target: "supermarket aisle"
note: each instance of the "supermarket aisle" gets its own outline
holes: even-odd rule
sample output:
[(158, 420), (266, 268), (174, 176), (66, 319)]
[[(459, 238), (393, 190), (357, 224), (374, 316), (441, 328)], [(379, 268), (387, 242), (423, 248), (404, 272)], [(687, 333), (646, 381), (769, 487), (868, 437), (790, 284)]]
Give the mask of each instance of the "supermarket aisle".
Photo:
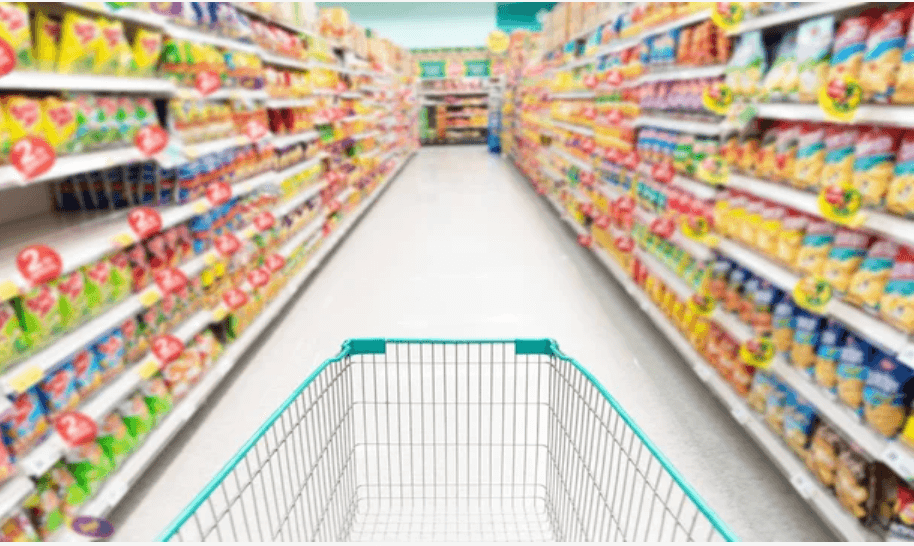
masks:
[(830, 535), (773, 466), (740, 429), (599, 264), (570, 236), (558, 218), (508, 163), (488, 154), (483, 146), (424, 148), (369, 212), (271, 334), (204, 413), (176, 439), (175, 448), (161, 457), (142, 484), (130, 492), (111, 519), (118, 529), (114, 540), (151, 540), (320, 361), (336, 352), (346, 337), (555, 337), (565, 351), (589, 367), (743, 540), (827, 540)]

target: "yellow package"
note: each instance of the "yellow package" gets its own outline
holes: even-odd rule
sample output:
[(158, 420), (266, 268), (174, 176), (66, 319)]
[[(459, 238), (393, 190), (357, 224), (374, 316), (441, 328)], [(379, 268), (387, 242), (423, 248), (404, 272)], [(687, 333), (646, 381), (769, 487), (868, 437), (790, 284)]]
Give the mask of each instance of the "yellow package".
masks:
[(867, 38), (867, 45), (860, 73), (859, 81), (862, 92), (862, 99), (863, 103), (878, 102), (888, 102), (892, 97), (895, 87), (905, 45), (905, 35), (904, 30), (911, 17), (911, 9), (896, 9), (883, 14), (873, 27)]
[(908, 332), (914, 331), (914, 251), (906, 247), (902, 247), (896, 256), (896, 260), (880, 301), (880, 313), (885, 320)]
[(99, 19), (98, 23), (101, 39), (97, 41), (97, 50), (94, 59), (93, 72), (100, 74), (123, 75), (128, 72), (132, 56), (121, 21), (114, 21)]
[(889, 186), (886, 199), (886, 205), (888, 209), (896, 213), (904, 215), (914, 213), (914, 131), (908, 130), (904, 135), (898, 149), (892, 180)]
[(48, 142), (60, 154), (69, 153), (73, 151), (75, 145), (76, 121), (76, 104), (72, 101), (62, 100), (52, 95), (41, 100), (45, 129), (45, 135)]
[(871, 18), (864, 16), (846, 19), (842, 22), (836, 35), (832, 51), (831, 64), (828, 75), (828, 82), (838, 81), (843, 82), (845, 78), (851, 78), (855, 80), (859, 78), (861, 67), (866, 49), (867, 37), (869, 30), (873, 23)]
[(797, 212), (790, 211), (786, 217), (781, 221), (781, 229), (778, 234), (774, 255), (778, 260), (793, 267), (796, 266), (796, 261), (799, 250), (802, 245), (803, 238), (809, 219), (808, 217)]
[(871, 238), (866, 234), (849, 229), (840, 229), (837, 234), (822, 269), (822, 276), (830, 283), (832, 287), (842, 292), (846, 292), (851, 282), (851, 278), (865, 257)]
[(7, 116), (4, 108), (0, 105), (0, 164), (5, 163), (8, 161), (10, 151), (13, 143), (11, 139), (7, 120)]
[(872, 128), (861, 135), (855, 147), (855, 154), (853, 176), (853, 185), (860, 193), (864, 204), (874, 206), (883, 206), (888, 188), (892, 178), (895, 160), (895, 153), (900, 134), (898, 130), (879, 128)]
[(814, 219), (810, 221), (797, 254), (796, 263), (797, 268), (808, 275), (821, 275), (822, 268), (827, 258), (835, 237), (836, 229), (835, 225), (825, 220)]
[(762, 215), (762, 221), (756, 234), (756, 241), (758, 249), (767, 255), (774, 255), (776, 252), (778, 237), (782, 229), (783, 220), (787, 217), (787, 209), (777, 204), (769, 204), (764, 209)]
[(745, 209), (745, 214), (738, 237), (746, 244), (750, 246), (757, 247), (757, 233), (762, 223), (762, 213), (765, 208), (765, 202), (761, 200), (755, 200), (751, 199)]
[(870, 248), (867, 256), (851, 279), (846, 299), (852, 303), (865, 307), (878, 308), (880, 299), (890, 275), (898, 250), (898, 246), (895, 242), (888, 240), (876, 241)]
[(67, 74), (91, 73), (94, 65), (94, 56), (98, 48), (98, 42), (102, 39), (98, 23), (94, 19), (80, 15), (74, 11), (67, 11), (63, 18), (57, 67), (59, 72)]
[(909, 25), (907, 37), (897, 77), (897, 84), (891, 99), (893, 103), (904, 104), (909, 104), (914, 103), (914, 25)]
[(25, 136), (31, 135), (36, 136), (43, 136), (44, 127), (41, 106), (39, 100), (25, 96), (9, 95), (2, 98), (9, 136), (13, 144)]
[(794, 178), (798, 143), (800, 132), (800, 126), (795, 124), (785, 124), (778, 133), (775, 145), (775, 152), (774, 179), (780, 181), (787, 181)]
[(854, 154), (856, 142), (859, 136), (859, 129), (855, 127), (847, 127), (835, 126), (827, 129), (825, 137), (825, 163), (823, 167), (819, 187), (842, 186), (851, 183), (853, 179), (854, 163)]
[(775, 178), (777, 172), (776, 155), (779, 136), (784, 127), (783, 123), (779, 123), (769, 128), (764, 134), (760, 144), (757, 164), (755, 168), (755, 172), (758, 177), (769, 179)]
[(790, 29), (783, 36), (778, 46), (775, 59), (770, 69), (764, 78), (761, 90), (761, 98), (766, 101), (775, 101), (789, 99), (795, 97), (798, 84), (797, 78), (798, 74), (796, 57), (797, 35), (795, 29)]
[(25, 3), (0, 2), (0, 38), (9, 44), (15, 54), (16, 62), (15, 69), (21, 70), (33, 67), (34, 63), (32, 53), (32, 40), (28, 9)]
[(826, 153), (825, 138), (826, 131), (824, 126), (816, 123), (804, 123), (801, 127), (797, 147), (794, 174), (790, 181), (797, 187), (803, 189), (811, 189), (816, 188), (819, 182), (825, 162)]
[(58, 51), (61, 29), (61, 23), (59, 18), (54, 18), (43, 12), (36, 12), (34, 20), (34, 57), (39, 70), (50, 72), (55, 72), (57, 69), (56, 65), (59, 53)]

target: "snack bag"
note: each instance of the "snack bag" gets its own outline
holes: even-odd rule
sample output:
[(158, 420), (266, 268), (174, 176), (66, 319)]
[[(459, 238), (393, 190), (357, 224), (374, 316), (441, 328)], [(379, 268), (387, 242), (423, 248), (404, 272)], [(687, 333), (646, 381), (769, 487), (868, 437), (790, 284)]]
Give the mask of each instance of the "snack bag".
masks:
[(874, 206), (882, 206), (892, 177), (895, 159), (895, 154), (900, 136), (900, 131), (881, 128), (873, 128), (864, 132), (859, 139), (855, 148), (855, 156), (853, 171), (853, 185), (860, 193), (864, 204)]
[(783, 122), (777, 122), (764, 133), (759, 148), (757, 165), (755, 169), (757, 176), (768, 179), (775, 178), (777, 171), (777, 144), (780, 138), (780, 134), (788, 125)]
[(106, 478), (114, 469), (110, 461), (105, 455), (102, 449), (96, 441), (92, 441), (66, 450), (64, 457), (67, 469), (73, 477), (80, 488), (87, 492), (87, 497), (95, 493)]
[(784, 297), (784, 293), (767, 281), (763, 280), (754, 294), (752, 314), (750, 318), (749, 323), (753, 328), (757, 335), (770, 335), (773, 329), (774, 311), (776, 304)]
[(61, 20), (41, 11), (37, 11), (34, 18), (34, 49), (33, 53), (36, 63), (38, 69), (46, 72), (55, 72), (57, 68), (56, 65), (59, 53), (59, 46), (61, 31)]
[(23, 96), (5, 95), (2, 99), (7, 132), (11, 143), (15, 143), (23, 137), (28, 135), (44, 137), (44, 126), (41, 104), (39, 100)]
[(55, 149), (58, 155), (62, 155), (73, 152), (76, 146), (76, 133), (77, 129), (76, 110), (76, 103), (72, 101), (59, 99), (53, 96), (48, 96), (41, 100), (41, 105), (43, 113), (44, 129), (44, 134), (47, 138), (48, 143)]
[(744, 290), (744, 284), (751, 278), (751, 274), (745, 269), (735, 266), (729, 272), (725, 295), (723, 301), (725, 310), (732, 313), (738, 312), (740, 303), (742, 299)]
[(896, 493), (892, 511), (891, 520), (888, 527), (889, 533), (886, 541), (893, 542), (910, 542), (914, 541), (914, 491), (906, 485), (897, 485)]
[(863, 413), (868, 424), (886, 437), (892, 438), (901, 428), (907, 415), (911, 400), (914, 374), (914, 370), (897, 362), (892, 358), (878, 351), (874, 351), (870, 363), (868, 374), (863, 392)]
[(760, 99), (766, 101), (792, 100), (796, 95), (798, 84), (797, 53), (797, 33), (795, 29), (790, 29), (782, 37), (777, 49), (776, 57), (764, 79), (761, 89)]
[[(870, 361), (874, 350), (869, 344), (848, 334), (838, 357), (837, 376), (837, 387), (836, 391), (839, 399), (850, 408), (859, 412), (862, 402), (864, 385), (867, 379)], [(825, 376), (825, 382), (829, 382), (829, 378)]]
[(99, 47), (99, 42), (102, 38), (98, 22), (92, 18), (81, 15), (76, 10), (71, 10), (64, 13), (62, 25), (57, 70), (64, 74), (91, 74), (94, 66), (94, 58)]
[(812, 431), (817, 421), (815, 407), (798, 395), (789, 397), (784, 412), (784, 427), (783, 436), (790, 447), (800, 458), (805, 460), (807, 456), (807, 449)]
[(132, 395), (119, 406), (118, 411), (121, 416), (130, 438), (131, 449), (140, 443), (145, 436), (149, 433), (154, 425), (154, 419), (141, 392), (137, 392)]
[(0, 371), (5, 370), (6, 365), (20, 357), (28, 348), (27, 339), (22, 330), (20, 324), (15, 308), (12, 303), (8, 302), (0, 302)]
[(803, 123), (800, 127), (800, 131), (797, 144), (796, 159), (793, 176), (790, 180), (794, 186), (803, 189), (813, 189), (817, 187), (825, 164), (826, 152), (825, 138), (826, 130), (824, 125), (815, 123)]
[(128, 455), (132, 444), (130, 435), (120, 415), (117, 411), (112, 411), (105, 416), (99, 426), (99, 432), (97, 440), (99, 446), (110, 462), (112, 467), (117, 467)]
[(805, 22), (799, 26), (797, 42), (797, 64), (799, 73), (798, 98), (800, 102), (816, 102), (819, 88), (825, 83), (828, 70), (828, 58), (833, 36), (834, 22), (834, 16), (827, 16)]
[(781, 383), (772, 376), (771, 380), (775, 383), (773, 388), (771, 388), (766, 399), (764, 415), (766, 422), (771, 430), (780, 436), (783, 434), (784, 414), (788, 399), (792, 393), (787, 386)]
[(173, 399), (163, 378), (157, 375), (144, 383), (141, 390), (146, 404), (150, 412), (151, 418), (157, 423), (169, 412), (173, 404)]
[(859, 138), (859, 129), (855, 127), (833, 126), (826, 130), (825, 141), (826, 155), (819, 186), (820, 188), (832, 186), (838, 186), (851, 183), (853, 179), (854, 169), (854, 155), (856, 144)]
[(881, 316), (887, 321), (908, 332), (914, 331), (914, 251), (906, 247), (902, 247), (898, 253), (883, 294), (880, 300), (879, 307)]
[(45, 414), (37, 389), (33, 386), (14, 398), (12, 402), (12, 407), (0, 416), (0, 430), (3, 436), (3, 441), (12, 455), (19, 457), (28, 451), (39, 439), (43, 437), (48, 428), (48, 420)]
[(892, 179), (887, 192), (886, 205), (889, 210), (902, 215), (909, 215), (914, 212), (914, 131), (910, 130), (904, 132), (898, 151)]
[(41, 539), (29, 519), (21, 510), (17, 509), (11, 514), (4, 518), (0, 524), (0, 539), (4, 542), (39, 542)]
[(862, 91), (862, 102), (867, 103), (875, 102), (884, 103), (890, 100), (894, 91), (905, 45), (906, 30), (912, 14), (910, 9), (896, 9), (883, 14), (870, 30), (859, 76), (859, 81)]
[(830, 283), (833, 288), (842, 292), (846, 292), (850, 284), (852, 275), (863, 261), (870, 243), (870, 236), (851, 229), (843, 228), (838, 231), (822, 269), (822, 276)]
[(797, 254), (796, 265), (802, 272), (812, 275), (821, 275), (822, 268), (827, 258), (836, 234), (836, 225), (828, 221), (817, 219), (811, 219), (808, 225), (802, 241), (802, 245)]
[(16, 63), (15, 70), (29, 70), (34, 64), (32, 54), (32, 40), (28, 8), (25, 3), (0, 2), (0, 38), (10, 45), (15, 55)]
[(92, 347), (95, 359), (102, 371), (103, 378), (103, 382), (107, 382), (124, 368), (124, 357), (125, 351), (123, 337), (119, 329), (116, 328), (107, 334), (103, 335)]
[(739, 42), (729, 63), (726, 70), (726, 82), (736, 97), (745, 98), (753, 98), (759, 90), (762, 76), (766, 68), (765, 50), (760, 30), (741, 34)]
[(911, 25), (909, 20), (908, 31), (903, 52), (899, 71), (897, 77), (897, 86), (891, 98), (893, 103), (902, 104), (907, 104), (914, 103), (914, 25)]
[(809, 372), (815, 363), (816, 350), (820, 334), (825, 322), (823, 318), (798, 309), (794, 315), (793, 322), (794, 336), (790, 351), (790, 362), (797, 368)]
[(30, 345), (34, 347), (40, 346), (46, 341), (63, 330), (63, 323), (61, 317), (59, 303), (59, 295), (56, 288), (50, 284), (44, 284), (30, 290), (22, 296), (18, 310), (19, 319)]
[(868, 516), (867, 502), (870, 498), (871, 473), (870, 468), (865, 458), (847, 445), (845, 450), (840, 453), (836, 470), (834, 490), (840, 504), (855, 517), (863, 521)]
[(96, 50), (93, 59), (93, 73), (99, 74), (122, 75), (126, 73), (132, 56), (124, 31), (122, 22), (118, 20), (107, 20), (100, 18), (97, 23), (100, 37), (96, 42)]
[(810, 445), (812, 470), (821, 483), (829, 488), (834, 487), (839, 453), (845, 448), (844, 441), (829, 427), (820, 423), (815, 432)]
[(53, 480), (46, 474), (36, 480), (35, 491), (23, 501), (23, 507), (27, 509), (43, 541), (51, 540), (55, 532), (65, 525), (67, 517), (64, 510), (65, 505)]
[(872, 18), (865, 16), (845, 19), (841, 24), (835, 37), (832, 51), (831, 64), (828, 75), (828, 82), (843, 82), (846, 77), (856, 80), (859, 76), (867, 43), (867, 36), (870, 28), (873, 24)]
[(841, 348), (844, 343), (847, 333), (841, 324), (833, 320), (829, 320), (820, 335), (819, 344), (816, 350), (814, 373), (818, 383), (829, 390), (833, 390), (837, 384), (837, 369)]
[(80, 395), (77, 387), (76, 374), (71, 362), (66, 360), (50, 370), (42, 381), (37, 385), (48, 414), (52, 418), (58, 413), (72, 409), (80, 402)]
[(867, 308), (878, 309), (880, 300), (894, 264), (899, 247), (893, 240), (877, 240), (870, 248), (866, 257), (861, 264), (857, 272), (853, 274), (850, 281), (846, 298), (850, 302)]
[(789, 297), (784, 297), (775, 305), (772, 311), (772, 340), (777, 354), (785, 355), (790, 352), (793, 341), (793, 322), (796, 309), (792, 301)]
[(167, 364), (162, 369), (162, 375), (168, 386), (174, 400), (179, 400), (189, 392), (189, 390), (199, 378), (202, 372), (202, 365), (199, 354), (193, 351), (184, 351), (178, 358)]
[(791, 123), (784, 125), (778, 135), (775, 143), (774, 164), (774, 179), (780, 181), (788, 181), (793, 179), (795, 175), (795, 165), (798, 148), (798, 142), (800, 134), (800, 125)]
[(94, 352), (85, 348), (76, 352), (69, 360), (74, 371), (75, 375), (76, 385), (81, 396), (85, 399), (102, 384), (103, 372)]
[(757, 371), (753, 377), (752, 385), (746, 399), (748, 404), (758, 413), (764, 413), (767, 405), (767, 399), (772, 390), (776, 388), (777, 382), (773, 379), (771, 375), (763, 371)]
[(798, 253), (802, 245), (805, 232), (809, 219), (806, 215), (790, 209), (782, 222), (775, 247), (774, 256), (782, 262), (791, 266), (795, 266)]

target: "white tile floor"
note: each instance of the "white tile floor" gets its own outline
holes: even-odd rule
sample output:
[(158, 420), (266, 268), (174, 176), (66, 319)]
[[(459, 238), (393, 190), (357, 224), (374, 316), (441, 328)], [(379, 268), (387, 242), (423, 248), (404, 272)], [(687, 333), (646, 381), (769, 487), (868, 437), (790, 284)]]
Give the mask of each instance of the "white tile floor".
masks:
[(211, 401), (148, 472), (147, 478), (129, 493), (111, 519), (118, 529), (114, 540), (150, 540), (158, 534), (293, 389), (322, 360), (336, 353), (341, 341), (350, 337), (414, 337), (473, 338), (554, 337), (563, 350), (589, 367), (742, 540), (807, 541), (832, 537), (775, 469), (605, 271), (575, 239), (509, 163), (486, 152), (483, 146), (423, 148), (308, 286), (273, 331)]

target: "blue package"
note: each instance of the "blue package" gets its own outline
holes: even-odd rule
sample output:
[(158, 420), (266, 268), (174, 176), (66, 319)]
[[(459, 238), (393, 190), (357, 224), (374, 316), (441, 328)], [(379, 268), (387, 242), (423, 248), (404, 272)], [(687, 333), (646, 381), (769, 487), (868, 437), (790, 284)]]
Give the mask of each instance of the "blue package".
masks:
[(847, 333), (843, 325), (833, 320), (829, 320), (820, 336), (819, 343), (816, 353), (816, 360), (814, 370), (814, 374), (817, 382), (827, 389), (835, 389), (837, 382), (837, 371), (839, 358)]
[(841, 401), (856, 412), (862, 415), (863, 388), (869, 374), (869, 362), (879, 353), (870, 344), (851, 335), (847, 336), (838, 358), (837, 375), (837, 383), (834, 389)]
[(902, 428), (910, 406), (914, 389), (914, 370), (879, 351), (874, 351), (870, 361), (868, 373), (863, 391), (863, 414), (868, 424), (886, 437), (890, 438), (896, 435)]
[(120, 372), (124, 367), (125, 344), (120, 328), (116, 328), (100, 337), (92, 347), (92, 351), (98, 364), (102, 371), (103, 375), (103, 381), (107, 381)]
[(812, 375), (814, 369), (816, 350), (818, 345), (820, 333), (825, 323), (823, 318), (805, 311), (797, 310), (794, 315), (793, 324), (794, 333), (792, 345), (790, 352), (790, 361), (795, 367)]
[(60, 412), (72, 409), (79, 403), (80, 399), (76, 378), (76, 374), (71, 361), (67, 360), (50, 369), (46, 375), (37, 386), (47, 414), (53, 416)]

